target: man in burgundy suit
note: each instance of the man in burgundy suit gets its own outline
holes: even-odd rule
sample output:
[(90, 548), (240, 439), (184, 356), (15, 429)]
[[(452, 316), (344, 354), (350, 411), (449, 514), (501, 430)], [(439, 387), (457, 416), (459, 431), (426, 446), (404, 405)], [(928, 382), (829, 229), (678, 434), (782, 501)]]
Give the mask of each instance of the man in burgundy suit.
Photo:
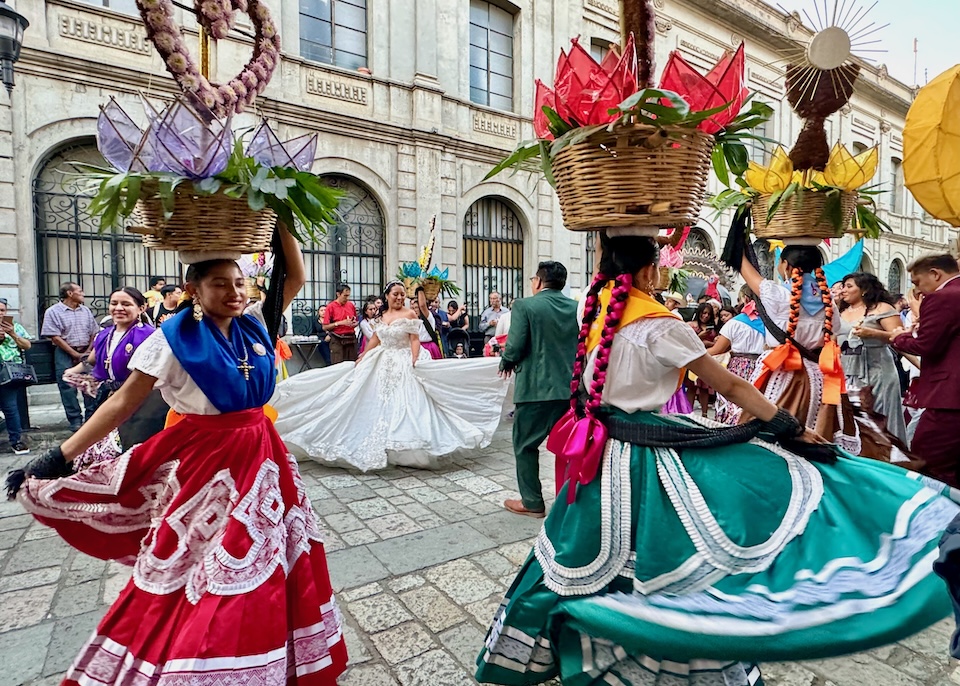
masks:
[(954, 487), (960, 488), (960, 268), (955, 258), (947, 253), (921, 257), (908, 266), (912, 281), (922, 295), (919, 324), (913, 331), (900, 330), (889, 333), (891, 345), (900, 352), (921, 357), (921, 372), (916, 389), (918, 404), (926, 409), (920, 419), (910, 450), (926, 462), (925, 473)]

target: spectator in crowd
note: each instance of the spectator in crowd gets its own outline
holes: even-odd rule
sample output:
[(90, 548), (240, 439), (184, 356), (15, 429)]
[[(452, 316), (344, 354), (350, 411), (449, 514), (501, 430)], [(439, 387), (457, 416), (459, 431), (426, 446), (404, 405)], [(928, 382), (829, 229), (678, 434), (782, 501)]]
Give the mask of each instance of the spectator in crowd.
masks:
[(735, 308), (731, 306), (724, 306), (720, 311), (718, 315), (718, 327), (721, 328), (738, 314)]
[(960, 358), (960, 267), (951, 254), (934, 254), (918, 258), (907, 267), (913, 284), (923, 296), (920, 303), (918, 327), (912, 331), (901, 330), (877, 332), (877, 337), (888, 339), (896, 350), (921, 358), (921, 370), (915, 386), (916, 406), (925, 408), (919, 420), (911, 447), (913, 453), (926, 462), (925, 473), (956, 488), (960, 486), (960, 434), (957, 427), (960, 422)]
[[(30, 337), (27, 331), (8, 314), (8, 301), (0, 297), (0, 363), (22, 361), (24, 352), (31, 347)], [(12, 451), (16, 455), (29, 454), (29, 449), (22, 439), (22, 428), (18, 402), (21, 389), (19, 384), (8, 383), (0, 386), (0, 410), (3, 414)]]
[[(509, 499), (504, 502), (505, 509), (518, 514), (539, 518), (545, 517), (545, 506), (539, 474), (539, 447), (555, 424), (569, 408), (570, 385), (579, 332), (576, 302), (562, 294), (567, 278), (567, 270), (560, 262), (545, 261), (540, 263), (532, 285), (533, 296), (516, 302), (515, 314), (517, 322), (513, 324), (500, 363), (501, 375), (507, 377), (517, 371), (514, 399), (516, 406), (514, 417), (513, 436), (520, 500)], [(495, 298), (491, 293), (491, 309)], [(498, 310), (496, 318), (503, 316)]]
[(55, 372), (63, 406), (71, 431), (77, 432), (86, 418), (91, 416), (95, 408), (95, 399), (80, 394), (84, 403), (84, 412), (81, 412), (78, 391), (63, 379), (63, 373), (78, 363), (89, 354), (94, 340), (100, 329), (90, 309), (84, 305), (85, 297), (83, 289), (77, 283), (67, 282), (60, 287), (60, 302), (47, 309), (44, 315), (40, 335), (51, 339), (55, 347)]
[(901, 319), (893, 304), (895, 300), (876, 276), (868, 273), (856, 273), (845, 276), (842, 297), (846, 305), (837, 332), (837, 339), (842, 351), (842, 364), (848, 390), (854, 392), (870, 386), (873, 400), (872, 411), (886, 418), (886, 430), (904, 443), (908, 443), (902, 403), (901, 384), (896, 356), (889, 346), (889, 337), (879, 338), (870, 337), (873, 332), (892, 332), (901, 328)]
[[(700, 304), (697, 308), (693, 321), (689, 322), (689, 325), (704, 343), (705, 347), (709, 347), (714, 343), (718, 332), (716, 320), (716, 311), (713, 305), (708, 301)], [(707, 417), (710, 397), (714, 390), (706, 382), (692, 374), (688, 374), (686, 385), (689, 402), (692, 408), (695, 399), (699, 399), (701, 407), (701, 413), (703, 417)]]
[(663, 299), (663, 303), (668, 310), (675, 311), (686, 306), (686, 302), (684, 298), (681, 294), (674, 292), (666, 292), (662, 294)]
[(463, 343), (458, 343), (455, 348), (453, 353), (453, 357), (457, 359), (467, 359), (467, 355), (464, 349)]
[(361, 354), (374, 334), (373, 327), (373, 321), (379, 313), (379, 309), (376, 304), (376, 297), (366, 299), (363, 309), (362, 315), (359, 321), (359, 343), (358, 354)]
[(432, 313), (439, 326), (439, 331), (441, 339), (441, 348), (445, 354), (449, 354), (449, 346), (448, 335), (451, 329), (449, 318), (447, 312), (443, 311), (439, 295), (429, 303), (429, 308)]
[(146, 301), (148, 309), (154, 308), (158, 302), (160, 302), (163, 296), (162, 294), (162, 290), (166, 285), (166, 280), (162, 277), (152, 277), (150, 281), (150, 289), (143, 294)]
[[(765, 328), (756, 311), (755, 297), (749, 286), (744, 286), (740, 292), (741, 313), (727, 318), (723, 323), (713, 343), (708, 349), (708, 353), (716, 357), (730, 352), (730, 357), (726, 365), (729, 372), (749, 382), (753, 376), (758, 358), (765, 348)], [(742, 409), (718, 392), (716, 399), (716, 421), (733, 426), (739, 423)], [(733, 312), (732, 308), (725, 308), (721, 312), (721, 316)]]
[(323, 328), (330, 336), (331, 363), (336, 364), (346, 361), (357, 361), (357, 342), (355, 330), (357, 323), (357, 313), (355, 305), (350, 300), (351, 288), (346, 284), (342, 283), (337, 286), (336, 293), (337, 298), (327, 306), (323, 322)]
[(479, 327), (484, 336), (484, 345), (496, 335), (496, 327), (501, 317), (509, 311), (502, 303), (500, 292), (494, 291), (489, 294), (489, 306), (481, 314)]
[(323, 325), (324, 319), (326, 315), (327, 305), (322, 305), (318, 308), (317, 319), (315, 327), (315, 332), (318, 338), (318, 351), (325, 366), (331, 366), (331, 351), (330, 347), (331, 335), (324, 330)]
[(465, 331), (469, 330), (469, 317), (466, 312), (466, 305), (458, 305), (457, 301), (450, 300), (447, 305), (447, 314), (451, 330), (459, 329)]
[(422, 286), (417, 286), (415, 297), (411, 300), (410, 308), (420, 320), (422, 325), (419, 334), (420, 346), (429, 353), (432, 359), (442, 359), (444, 355), (440, 330), (440, 321), (430, 309)]
[(163, 286), (160, 292), (163, 300), (155, 304), (150, 312), (150, 317), (155, 326), (159, 327), (163, 322), (170, 318), (175, 314), (182, 295), (182, 289), (174, 285)]

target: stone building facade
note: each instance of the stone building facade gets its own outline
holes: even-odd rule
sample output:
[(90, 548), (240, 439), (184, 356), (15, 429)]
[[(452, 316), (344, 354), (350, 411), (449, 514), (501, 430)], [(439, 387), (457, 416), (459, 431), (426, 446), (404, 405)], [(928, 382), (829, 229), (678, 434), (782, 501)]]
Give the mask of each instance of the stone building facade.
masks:
[[(484, 181), (487, 171), (520, 141), (530, 139), (535, 77), (551, 80), (558, 51), (574, 35), (596, 52), (617, 39), (616, 0), (572, 0), (550, 3), (527, 0), (268, 0), (283, 37), (284, 58), (256, 109), (287, 138), (314, 130), (321, 136), (314, 171), (345, 191), (342, 223), (305, 251), (311, 280), (295, 307), (297, 326), (302, 329), (318, 304), (332, 297), (335, 281), (350, 282), (356, 297), (374, 293), (396, 273), (400, 261), (415, 260), (435, 216), (438, 229), (437, 261), (463, 287), (472, 314), (476, 316), (493, 287), (510, 297), (520, 296), (539, 259), (554, 258), (567, 264), (572, 288), (581, 287), (592, 268), (592, 248), (586, 236), (565, 232), (553, 190), (534, 173), (503, 174)], [(44, 308), (55, 301), (60, 281), (80, 280), (95, 310), (105, 311), (105, 296), (119, 284), (145, 289), (150, 275), (177, 277), (180, 268), (172, 254), (145, 252), (132, 234), (100, 234), (84, 211), (89, 191), (69, 173), (71, 161), (94, 162), (97, 108), (114, 96), (129, 113), (139, 112), (141, 94), (158, 100), (173, 95), (174, 85), (146, 37), (132, 0), (19, 0), (16, 8), (30, 20), (12, 97), (0, 96), (0, 293), (33, 333)], [(766, 134), (790, 142), (799, 131), (799, 122), (783, 104), (782, 69), (767, 65), (807, 33), (796, 16), (786, 16), (759, 0), (656, 0), (659, 65), (674, 48), (703, 68), (743, 41), (747, 44), (749, 85), (778, 110)], [(853, 104), (830, 123), (832, 137), (856, 146), (880, 145), (882, 162), (879, 181), (894, 183), (894, 192), (881, 202), (895, 233), (867, 246), (867, 265), (898, 290), (907, 283), (903, 267), (916, 254), (943, 247), (955, 238), (945, 225), (927, 220), (904, 188), (900, 174), (901, 128), (912, 94), (908, 87), (890, 78), (883, 68), (867, 68)], [(211, 58), (213, 80), (227, 80), (247, 59), (251, 42), (238, 33), (236, 39), (216, 43)], [(706, 213), (696, 240), (705, 247), (718, 249), (727, 223)], [(177, 19), (195, 48), (197, 33), (193, 16), (177, 8)], [(251, 115), (236, 118), (235, 129), (254, 123)], [(249, 20), (241, 16), (236, 27), (249, 34)], [(835, 243), (834, 253), (849, 245), (847, 240)]]

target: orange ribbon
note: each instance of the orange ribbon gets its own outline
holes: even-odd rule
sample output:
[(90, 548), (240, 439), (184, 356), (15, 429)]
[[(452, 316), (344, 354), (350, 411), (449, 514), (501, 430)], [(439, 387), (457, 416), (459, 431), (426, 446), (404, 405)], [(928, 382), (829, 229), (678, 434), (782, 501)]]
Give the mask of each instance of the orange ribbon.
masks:
[(836, 342), (831, 340), (823, 346), (819, 359), (819, 367), (824, 377), (823, 384), (822, 402), (827, 405), (839, 405), (841, 401), (841, 395), (846, 393), (845, 378), (841, 363), (841, 351)]
[[(840, 350), (835, 341), (830, 341), (822, 347), (819, 359), (819, 367), (823, 375), (822, 403), (828, 405), (840, 405), (841, 394), (846, 393), (845, 379), (840, 359)], [(754, 385), (762, 392), (770, 376), (774, 371), (799, 371), (803, 369), (803, 360), (799, 351), (793, 343), (788, 340), (771, 351), (762, 361), (763, 370)]]

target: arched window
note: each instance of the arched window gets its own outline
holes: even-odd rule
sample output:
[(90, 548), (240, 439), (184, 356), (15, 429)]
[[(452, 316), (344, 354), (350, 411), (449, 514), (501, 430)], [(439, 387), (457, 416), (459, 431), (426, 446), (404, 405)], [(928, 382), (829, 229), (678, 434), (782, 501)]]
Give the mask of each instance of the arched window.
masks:
[(33, 183), (38, 283), (38, 314), (57, 302), (61, 283), (69, 281), (77, 282), (85, 289), (86, 303), (98, 317), (107, 314), (108, 296), (115, 289), (126, 285), (142, 291), (147, 290), (151, 276), (160, 276), (172, 281), (180, 281), (182, 268), (174, 252), (148, 250), (143, 247), (139, 236), (122, 230), (99, 234), (99, 223), (87, 213), (90, 197), (71, 174), (76, 173), (69, 163), (80, 162), (101, 166), (107, 166), (97, 149), (94, 141), (90, 139), (77, 142), (56, 152), (42, 165)]
[(384, 284), (385, 221), (379, 203), (369, 190), (348, 177), (332, 175), (323, 177), (324, 183), (344, 192), (338, 208), (342, 220), (328, 228), (327, 234), (318, 241), (303, 247), (307, 283), (293, 304), (293, 333), (304, 335), (312, 333), (317, 309), (333, 300), (337, 283), (343, 282), (350, 286), (352, 299), (359, 309), (363, 299), (369, 295), (379, 295)]
[(701, 228), (692, 228), (684, 244), (684, 248), (693, 249), (698, 249), (713, 253), (713, 245), (712, 241), (706, 232)]
[(895, 258), (891, 263), (888, 272), (886, 285), (889, 292), (894, 295), (899, 294), (904, 292), (904, 266), (901, 260)]
[(503, 200), (493, 197), (485, 197), (474, 203), (468, 210), (464, 219), (464, 297), (472, 325), (475, 329), (479, 323), (479, 315), (488, 303), (488, 296), (491, 291), (498, 291), (506, 304), (523, 295), (523, 234), (520, 219), (511, 207)]
[(860, 271), (865, 273), (876, 274), (875, 269), (872, 261), (870, 257), (864, 252), (861, 262), (860, 267)]

